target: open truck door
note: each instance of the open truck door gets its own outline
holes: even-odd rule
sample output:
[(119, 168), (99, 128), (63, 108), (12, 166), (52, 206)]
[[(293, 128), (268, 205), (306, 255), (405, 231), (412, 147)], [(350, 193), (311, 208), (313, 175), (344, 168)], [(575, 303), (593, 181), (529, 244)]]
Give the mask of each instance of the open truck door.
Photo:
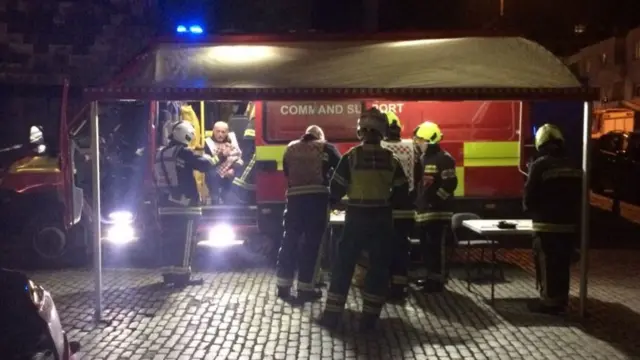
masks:
[(69, 83), (67, 79), (64, 81), (60, 114), (59, 135), (59, 147), (60, 151), (59, 156), (60, 169), (63, 179), (60, 189), (60, 196), (63, 200), (64, 208), (63, 218), (66, 231), (80, 222), (82, 215), (84, 200), (84, 193), (82, 189), (76, 186), (75, 179), (75, 169), (73, 161), (78, 150), (69, 135), (69, 127), (67, 115), (68, 109), (68, 103)]

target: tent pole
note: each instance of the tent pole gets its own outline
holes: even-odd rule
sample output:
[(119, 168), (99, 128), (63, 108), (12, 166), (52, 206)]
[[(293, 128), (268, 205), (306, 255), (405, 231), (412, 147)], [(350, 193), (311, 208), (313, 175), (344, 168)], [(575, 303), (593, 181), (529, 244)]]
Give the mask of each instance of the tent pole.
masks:
[(591, 153), (590, 149), (591, 137), (591, 118), (592, 106), (590, 102), (584, 102), (583, 127), (582, 169), (583, 171), (582, 188), (581, 231), (581, 241), (580, 252), (581, 256), (580, 269), (579, 311), (580, 317), (584, 318), (586, 314), (586, 307), (588, 287), (588, 264), (589, 238), (590, 192), (590, 160)]
[(99, 126), (99, 110), (97, 101), (93, 101), (90, 108), (91, 110), (90, 119), (91, 141), (92, 179), (92, 202), (93, 212), (92, 225), (93, 247), (94, 285), (95, 289), (94, 312), (94, 318), (97, 324), (102, 320), (102, 265), (101, 242), (101, 213), (100, 190), (100, 154), (99, 147), (100, 143)]

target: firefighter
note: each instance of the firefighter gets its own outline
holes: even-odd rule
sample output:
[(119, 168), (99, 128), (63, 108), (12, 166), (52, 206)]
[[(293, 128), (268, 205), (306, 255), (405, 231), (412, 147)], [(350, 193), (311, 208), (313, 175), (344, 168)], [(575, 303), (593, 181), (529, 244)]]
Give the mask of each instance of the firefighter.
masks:
[[(329, 188), (330, 174), (340, 161), (340, 155), (334, 146), (325, 141), (323, 131), (318, 126), (310, 126), (301, 138), (290, 143), (283, 156), (283, 170), (288, 183), (286, 195), (287, 202), (284, 214), (284, 233), (277, 259), (277, 296), (284, 299), (290, 298), (290, 290), (293, 284), (295, 270), (298, 269), (297, 300), (301, 302), (315, 300), (321, 297), (321, 292), (315, 288), (316, 273), (319, 265), (319, 252), (328, 222), (329, 210)], [(305, 240), (298, 246), (302, 236)], [(300, 256), (297, 255), (300, 248)]]
[(242, 150), (242, 161), (234, 163), (234, 177), (228, 190), (224, 194), (224, 203), (230, 205), (235, 205), (250, 204), (255, 202), (255, 164), (256, 160), (255, 149), (255, 131), (253, 127), (253, 122), (251, 121), (245, 130), (243, 136), (240, 146)]
[(422, 153), (414, 171), (416, 192), (416, 221), (419, 227), (422, 252), (427, 274), (423, 284), (423, 292), (440, 292), (444, 290), (445, 276), (443, 271), (444, 251), (444, 243), (447, 229), (453, 215), (452, 208), (453, 195), (458, 183), (455, 167), (455, 161), (449, 153), (442, 149), (440, 145), (443, 135), (438, 125), (427, 121), (418, 126), (414, 132), (414, 140)]
[(523, 205), (525, 211), (529, 213), (533, 221), (533, 228), (535, 232), (534, 249), (536, 272), (540, 287), (540, 298), (528, 303), (530, 311), (552, 314), (563, 312), (568, 304), (570, 277), (570, 268), (572, 255), (579, 238), (578, 226), (580, 218), (582, 171), (573, 165), (566, 155), (563, 135), (555, 125), (545, 124), (535, 134), (535, 146), (540, 156), (531, 164), (524, 192)]
[[(410, 262), (410, 242), (409, 237), (412, 231), (414, 224), (414, 211), (413, 206), (405, 206), (402, 208), (394, 209), (393, 212), (395, 237), (394, 256), (390, 267), (391, 277), (391, 287), (388, 298), (393, 301), (399, 301), (405, 299), (407, 295), (408, 279), (408, 270)], [(409, 194), (413, 193), (414, 188), (413, 181), (414, 166), (416, 157), (414, 145), (412, 140), (401, 140), (402, 123), (396, 114), (392, 112), (385, 112), (389, 127), (385, 140), (381, 142), (382, 147), (386, 148), (392, 151), (399, 160), (406, 176), (409, 181)]]
[(374, 328), (384, 305), (389, 283), (389, 268), (393, 254), (394, 236), (392, 210), (398, 203), (410, 204), (408, 185), (408, 180), (399, 161), (390, 150), (383, 148), (380, 144), (389, 128), (385, 116), (374, 108), (362, 112), (359, 120), (357, 133), (362, 142), (348, 151), (341, 159), (331, 181), (331, 201), (335, 204), (347, 195), (347, 206), (343, 234), (338, 245), (338, 257), (332, 265), (330, 288), (320, 324), (333, 329), (339, 324), (346, 301), (357, 258), (363, 250), (368, 251), (369, 257), (369, 264), (363, 291), (363, 314), (360, 325), (360, 331), (366, 331)]
[(194, 175), (194, 170), (204, 172), (211, 171), (219, 162), (218, 157), (201, 156), (194, 153), (188, 146), (195, 136), (195, 130), (190, 123), (183, 121), (178, 123), (173, 127), (168, 145), (158, 149), (154, 166), (154, 170), (158, 191), (158, 200), (160, 221), (161, 225), (163, 276), (165, 284), (183, 286), (189, 283), (191, 272), (190, 266), (194, 245), (195, 228), (194, 224), (201, 214), (200, 200)]

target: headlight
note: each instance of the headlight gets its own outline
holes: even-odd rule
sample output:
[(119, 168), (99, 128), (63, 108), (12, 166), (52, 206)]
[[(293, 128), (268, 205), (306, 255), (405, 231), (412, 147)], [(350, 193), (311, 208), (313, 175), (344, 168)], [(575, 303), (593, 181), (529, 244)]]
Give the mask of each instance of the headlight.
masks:
[(45, 153), (46, 149), (46, 145), (42, 144), (41, 144), (37, 146), (35, 151), (36, 151), (37, 154), (41, 154)]
[(243, 244), (243, 241), (236, 239), (236, 235), (234, 229), (230, 225), (226, 224), (218, 224), (211, 228), (209, 231), (207, 240), (203, 241), (198, 244), (211, 247), (228, 247)]
[(108, 217), (111, 221), (112, 222), (118, 224), (129, 224), (133, 221), (134, 217), (132, 213), (129, 211), (115, 211), (110, 213)]
[(131, 224), (121, 224), (115, 223), (108, 228), (107, 233), (106, 240), (111, 243), (118, 244), (124, 244), (129, 243), (136, 240), (135, 230)]

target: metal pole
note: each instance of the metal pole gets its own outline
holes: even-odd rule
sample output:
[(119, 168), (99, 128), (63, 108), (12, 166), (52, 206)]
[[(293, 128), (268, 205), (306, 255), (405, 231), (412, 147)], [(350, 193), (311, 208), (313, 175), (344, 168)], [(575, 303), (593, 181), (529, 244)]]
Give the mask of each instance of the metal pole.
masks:
[(580, 269), (579, 313), (581, 318), (584, 318), (586, 314), (586, 308), (588, 285), (588, 261), (589, 239), (590, 191), (590, 158), (591, 152), (590, 148), (591, 134), (592, 105), (588, 102), (584, 102), (583, 127), (583, 149), (582, 168), (583, 172), (582, 187), (581, 231), (581, 241), (580, 252), (581, 256)]
[(99, 115), (98, 102), (94, 100), (91, 104), (90, 122), (91, 138), (92, 181), (92, 195), (93, 217), (92, 221), (93, 225), (93, 243), (94, 247), (93, 252), (94, 279), (95, 293), (95, 299), (94, 308), (95, 306), (94, 318), (97, 323), (102, 320), (102, 267), (101, 244), (101, 213), (100, 190), (100, 155), (99, 146), (100, 142), (99, 129)]

